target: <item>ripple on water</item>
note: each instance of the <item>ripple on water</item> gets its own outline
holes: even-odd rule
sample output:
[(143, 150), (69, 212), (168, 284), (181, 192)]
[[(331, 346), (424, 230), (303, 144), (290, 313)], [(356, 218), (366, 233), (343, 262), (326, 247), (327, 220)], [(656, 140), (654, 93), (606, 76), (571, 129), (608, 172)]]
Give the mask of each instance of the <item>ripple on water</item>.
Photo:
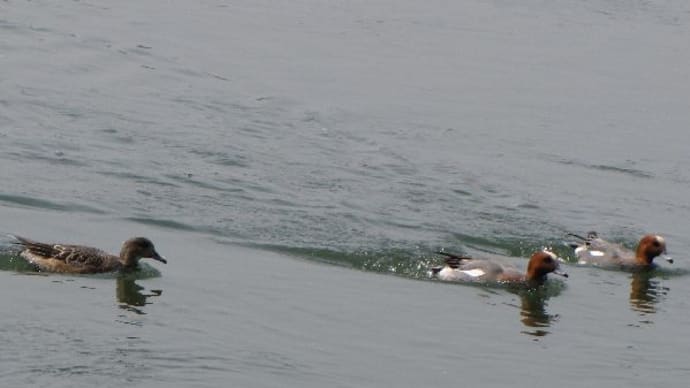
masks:
[(655, 174), (632, 167), (636, 163), (633, 161), (627, 161), (627, 165), (623, 166), (619, 165), (605, 164), (591, 164), (580, 160), (567, 158), (557, 155), (544, 154), (542, 156), (544, 159), (568, 166), (574, 166), (588, 169), (622, 174), (640, 178), (654, 178)]
[(98, 214), (106, 214), (102, 210), (81, 204), (69, 203), (61, 203), (33, 197), (9, 194), (0, 194), (0, 202), (4, 202), (16, 206), (42, 209), (55, 210), (66, 212), (80, 212)]
[(134, 173), (127, 171), (121, 171), (103, 170), (97, 172), (98, 174), (128, 181), (132, 183), (143, 184), (152, 184), (157, 186), (170, 187), (179, 187), (177, 184), (162, 180), (152, 176), (146, 176)]
[(224, 233), (219, 230), (212, 227), (204, 226), (196, 226), (180, 222), (174, 220), (135, 216), (133, 217), (124, 217), (123, 219), (141, 224), (154, 226), (167, 229), (192, 232), (201, 232), (213, 235), (221, 235)]
[(139, 339), (105, 336), (93, 330), (76, 330), (73, 326), (63, 327), (47, 321), (27, 322), (5, 325), (0, 331), (0, 335), (3, 339), (3, 350), (12, 355), (12, 359), (3, 359), (3, 381), (7, 383), (16, 382), (19, 386), (29, 383), (35, 386), (50, 386), (52, 380), (67, 378), (81, 386), (99, 386), (105, 377), (109, 381), (119, 381), (124, 383), (149, 380), (156, 372), (146, 358), (148, 351), (141, 349), (147, 345)]

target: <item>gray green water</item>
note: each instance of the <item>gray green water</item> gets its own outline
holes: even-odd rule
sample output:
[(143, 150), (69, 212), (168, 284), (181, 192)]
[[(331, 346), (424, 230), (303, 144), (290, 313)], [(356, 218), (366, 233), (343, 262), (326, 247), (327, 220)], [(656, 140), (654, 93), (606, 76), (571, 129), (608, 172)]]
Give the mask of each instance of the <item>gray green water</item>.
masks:
[[(85, 243), (115, 252), (130, 235), (148, 235), (170, 264), (151, 263), (132, 277), (36, 275), (12, 253), (8, 238), (0, 241), (0, 385), (66, 387), (155, 386), (347, 387), (480, 385), (485, 386), (685, 386), (688, 375), (688, 278), (690, 163), (687, 113), (690, 109), (690, 5), (683, 1), (463, 1), (240, 2), (174, 1), (8, 1), (0, 4), (0, 231), (47, 241)], [(550, 245), (567, 257), (561, 242), (565, 233), (593, 230), (631, 246), (645, 232), (664, 234), (675, 263), (645, 276), (566, 265), (570, 278), (536, 292), (443, 284), (425, 280), (437, 249), (501, 257), (523, 267), (531, 250)]]

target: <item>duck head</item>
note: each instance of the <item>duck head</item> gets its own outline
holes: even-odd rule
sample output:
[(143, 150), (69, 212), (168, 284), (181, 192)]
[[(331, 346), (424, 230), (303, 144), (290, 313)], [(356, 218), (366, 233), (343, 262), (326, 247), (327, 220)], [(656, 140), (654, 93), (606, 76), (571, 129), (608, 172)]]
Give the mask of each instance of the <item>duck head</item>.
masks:
[(673, 263), (673, 259), (666, 254), (666, 246), (665, 239), (658, 235), (644, 235), (638, 245), (636, 252), (636, 260), (641, 264), (647, 266), (652, 265), (654, 258), (660, 256), (670, 263)]
[(141, 258), (150, 258), (159, 261), (163, 263), (167, 263), (167, 260), (162, 256), (157, 253), (153, 244), (149, 239), (142, 237), (135, 237), (124, 242), (120, 254), (120, 259), (125, 267), (135, 267)]
[(533, 282), (537, 284), (542, 284), (546, 279), (547, 274), (552, 273), (568, 278), (568, 274), (560, 270), (558, 258), (554, 253), (547, 250), (536, 251), (531, 257), (527, 269), (526, 280), (529, 282)]

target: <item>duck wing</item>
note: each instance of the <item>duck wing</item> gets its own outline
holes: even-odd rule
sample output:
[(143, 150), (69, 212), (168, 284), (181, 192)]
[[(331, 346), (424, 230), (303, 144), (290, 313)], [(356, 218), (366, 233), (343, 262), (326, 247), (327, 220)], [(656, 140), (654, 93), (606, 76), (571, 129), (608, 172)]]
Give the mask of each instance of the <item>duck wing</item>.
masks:
[(459, 269), (466, 272), (470, 271), (477, 274), (481, 272), (480, 276), (484, 278), (492, 279), (497, 276), (504, 272), (504, 267), (500, 264), (490, 260), (484, 259), (474, 259), (464, 263), (460, 265)]
[(99, 249), (85, 246), (43, 243), (17, 236), (13, 236), (25, 250), (34, 255), (48, 259), (58, 260), (75, 267), (87, 267), (102, 268), (112, 265), (113, 261), (117, 261), (117, 257)]
[(65, 261), (66, 263), (76, 267), (83, 267), (104, 268), (110, 265), (113, 261), (117, 261), (117, 258), (103, 251), (96, 248), (74, 245), (67, 245), (55, 244), (54, 249), (60, 251), (59, 259)]
[(603, 240), (598, 237), (598, 233), (595, 231), (591, 231), (585, 236), (573, 233), (568, 233), (565, 235), (576, 238), (579, 241), (567, 241), (564, 243), (574, 249), (582, 247), (590, 247), (594, 244), (595, 245), (602, 243), (606, 244), (607, 242)]
[(470, 257), (457, 255), (445, 252), (439, 251), (438, 254), (445, 256), (445, 264), (451, 268), (457, 269), (464, 263), (470, 262), (476, 259)]
[(608, 265), (615, 264), (634, 259), (635, 253), (631, 250), (618, 243), (614, 243), (597, 237), (587, 241), (587, 243), (575, 249), (575, 252), (580, 262), (602, 265)]

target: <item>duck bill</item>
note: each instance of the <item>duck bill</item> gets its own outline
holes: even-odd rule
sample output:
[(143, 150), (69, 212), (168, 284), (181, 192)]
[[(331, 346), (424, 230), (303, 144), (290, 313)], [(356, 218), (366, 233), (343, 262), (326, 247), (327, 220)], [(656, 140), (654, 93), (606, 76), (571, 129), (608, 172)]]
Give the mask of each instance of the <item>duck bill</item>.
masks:
[(668, 263), (672, 264), (674, 263), (674, 259), (670, 256), (664, 253), (664, 254), (661, 255), (661, 259), (662, 258), (668, 262)]
[[(561, 266), (560, 265), (556, 265), (556, 269), (552, 272), (556, 275), (561, 276), (565, 278), (568, 278), (569, 276), (566, 272), (561, 270)], [(557, 262), (564, 262), (564, 259), (554, 255), (556, 261), (557, 259)]]
[(162, 256), (158, 254), (158, 253), (154, 251), (153, 254), (152, 259), (163, 263), (166, 264), (167, 264), (167, 260)]
[(570, 276), (565, 272), (559, 269), (552, 272), (555, 273), (553, 274), (567, 278)]

